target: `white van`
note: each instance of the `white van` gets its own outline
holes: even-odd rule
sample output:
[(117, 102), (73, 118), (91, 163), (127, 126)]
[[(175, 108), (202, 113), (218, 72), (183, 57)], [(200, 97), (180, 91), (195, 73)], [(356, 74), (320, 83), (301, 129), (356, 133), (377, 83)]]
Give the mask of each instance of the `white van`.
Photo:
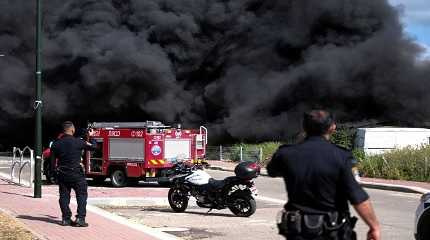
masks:
[(385, 151), (395, 149), (407, 147), (407, 146), (418, 147), (424, 144), (430, 144), (430, 129), (420, 128), (404, 128), (382, 127), (376, 128), (361, 128), (357, 129), (354, 145), (356, 148), (363, 149), (366, 154), (380, 154)]

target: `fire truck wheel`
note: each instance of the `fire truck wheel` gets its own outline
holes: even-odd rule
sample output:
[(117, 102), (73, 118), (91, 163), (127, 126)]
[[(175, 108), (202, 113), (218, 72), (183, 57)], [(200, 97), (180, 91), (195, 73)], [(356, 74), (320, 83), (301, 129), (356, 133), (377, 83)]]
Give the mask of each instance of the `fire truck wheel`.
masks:
[(116, 187), (125, 187), (127, 184), (127, 177), (124, 171), (119, 169), (115, 170), (114, 170), (111, 175), (111, 181), (113, 186)]

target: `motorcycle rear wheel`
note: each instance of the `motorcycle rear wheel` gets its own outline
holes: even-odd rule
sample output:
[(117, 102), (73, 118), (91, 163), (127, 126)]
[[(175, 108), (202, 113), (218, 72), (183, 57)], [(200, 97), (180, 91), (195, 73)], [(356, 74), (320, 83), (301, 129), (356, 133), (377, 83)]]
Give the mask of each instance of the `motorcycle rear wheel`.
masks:
[(227, 206), (233, 214), (239, 217), (248, 217), (254, 214), (256, 210), (256, 202), (254, 198), (250, 197), (243, 196), (239, 196), (235, 198), (234, 198), (231, 205)]
[(187, 193), (182, 190), (178, 188), (170, 188), (168, 194), (168, 198), (169, 204), (173, 211), (178, 212), (184, 212), (186, 209), (188, 205), (189, 198), (187, 195)]

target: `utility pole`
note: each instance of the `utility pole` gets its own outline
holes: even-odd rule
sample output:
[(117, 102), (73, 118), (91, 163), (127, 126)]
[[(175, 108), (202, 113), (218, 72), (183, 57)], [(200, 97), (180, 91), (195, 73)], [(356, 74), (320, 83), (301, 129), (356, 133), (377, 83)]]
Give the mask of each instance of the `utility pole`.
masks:
[(35, 170), (34, 187), (34, 198), (42, 198), (42, 178), (41, 170), (42, 164), (42, 108), (43, 104), (42, 99), (42, 69), (41, 56), (42, 58), (41, 49), (42, 15), (42, 0), (36, 0), (36, 70), (35, 74), (36, 80), (36, 87), (35, 89), (36, 97), (34, 105), (35, 115), (35, 165), (34, 172)]

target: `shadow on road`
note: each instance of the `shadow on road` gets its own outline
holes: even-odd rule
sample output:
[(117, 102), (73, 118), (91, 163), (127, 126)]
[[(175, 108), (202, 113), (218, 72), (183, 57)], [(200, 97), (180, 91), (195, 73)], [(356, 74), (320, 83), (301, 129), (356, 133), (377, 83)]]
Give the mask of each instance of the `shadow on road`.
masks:
[(61, 222), (58, 218), (54, 216), (46, 215), (44, 217), (40, 217), (25, 215), (19, 215), (15, 218), (22, 219), (24, 219), (34, 221), (39, 221), (51, 223), (56, 224), (61, 224)]
[[(158, 208), (153, 207), (149, 208), (146, 208), (140, 211), (149, 212), (159, 212), (164, 213), (183, 214), (187, 214), (205, 216), (209, 216), (232, 217), (238, 217), (232, 214), (221, 213), (213, 212), (204, 212), (189, 210), (184, 211), (186, 212), (181, 213), (177, 213), (172, 210), (173, 209), (167, 208)], [(218, 210), (214, 210), (212, 211), (216, 211)]]

